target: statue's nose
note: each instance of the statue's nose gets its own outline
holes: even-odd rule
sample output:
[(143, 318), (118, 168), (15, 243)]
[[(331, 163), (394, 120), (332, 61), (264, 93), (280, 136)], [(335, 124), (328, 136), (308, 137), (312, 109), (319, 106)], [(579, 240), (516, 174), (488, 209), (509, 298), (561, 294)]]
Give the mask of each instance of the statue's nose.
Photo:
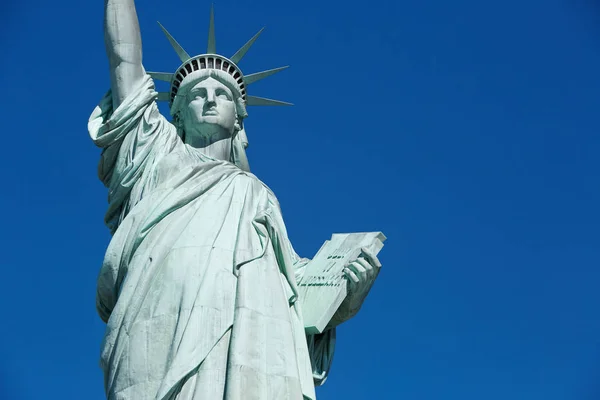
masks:
[(211, 90), (210, 90), (208, 91), (207, 92), (207, 97), (206, 101), (209, 103), (214, 103), (215, 101), (216, 95), (215, 97), (215, 92)]

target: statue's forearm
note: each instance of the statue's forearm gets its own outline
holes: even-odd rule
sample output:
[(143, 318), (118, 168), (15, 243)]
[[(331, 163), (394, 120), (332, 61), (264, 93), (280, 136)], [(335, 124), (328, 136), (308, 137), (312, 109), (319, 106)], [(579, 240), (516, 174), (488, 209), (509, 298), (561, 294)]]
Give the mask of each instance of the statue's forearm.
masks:
[(334, 315), (331, 319), (327, 326), (328, 329), (334, 328), (346, 321), (354, 317), (358, 312), (362, 304), (353, 304), (348, 301), (344, 301), (340, 306)]
[(113, 107), (117, 107), (126, 96), (133, 90), (144, 75), (144, 70), (142, 66), (142, 45), (138, 19), (135, 7), (134, 0), (105, 0), (105, 15), (104, 24), (106, 49), (110, 67), (111, 85), (113, 96)]

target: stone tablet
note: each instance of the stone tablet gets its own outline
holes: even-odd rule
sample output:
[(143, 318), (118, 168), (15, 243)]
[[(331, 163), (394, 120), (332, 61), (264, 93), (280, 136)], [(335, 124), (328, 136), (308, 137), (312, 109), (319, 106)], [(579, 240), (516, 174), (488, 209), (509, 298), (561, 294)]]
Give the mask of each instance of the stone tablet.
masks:
[(346, 265), (356, 259), (362, 252), (361, 248), (366, 248), (377, 255), (382, 248), (386, 238), (382, 232), (364, 233), (333, 234), (331, 239), (325, 242), (312, 261), (308, 264), (302, 281), (298, 284), (300, 300), (303, 312), (305, 329), (308, 334), (322, 333), (337, 310), (347, 296), (347, 281), (342, 272)]

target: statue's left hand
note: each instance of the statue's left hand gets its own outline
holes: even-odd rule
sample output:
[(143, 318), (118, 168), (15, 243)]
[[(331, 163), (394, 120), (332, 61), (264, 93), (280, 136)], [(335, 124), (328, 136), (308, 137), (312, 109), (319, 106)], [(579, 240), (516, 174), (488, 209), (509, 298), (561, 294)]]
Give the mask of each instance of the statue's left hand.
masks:
[(347, 295), (327, 326), (333, 328), (356, 315), (363, 303), (381, 268), (381, 264), (376, 256), (366, 248), (362, 248), (360, 256), (355, 260), (349, 263), (343, 271), (348, 283), (347, 286)]
[(348, 300), (354, 303), (362, 303), (378, 274), (381, 267), (381, 264), (377, 257), (372, 252), (365, 248), (361, 248), (361, 255), (355, 260), (348, 264), (344, 270), (344, 274), (348, 280)]

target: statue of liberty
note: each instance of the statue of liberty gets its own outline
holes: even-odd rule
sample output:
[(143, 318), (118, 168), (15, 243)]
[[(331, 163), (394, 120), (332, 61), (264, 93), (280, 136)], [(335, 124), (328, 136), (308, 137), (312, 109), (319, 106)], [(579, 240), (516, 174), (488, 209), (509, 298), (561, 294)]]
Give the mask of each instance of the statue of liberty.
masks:
[[(302, 308), (298, 299), (298, 287), (311, 260), (297, 256), (288, 238), (279, 205), (274, 193), (250, 172), (245, 150), (247, 142), (244, 124), (248, 105), (283, 105), (288, 103), (247, 95), (248, 86), (282, 69), (280, 68), (243, 76), (238, 64), (257, 38), (260, 31), (229, 59), (216, 53), (213, 13), (211, 9), (207, 53), (191, 57), (163, 27), (164, 32), (183, 64), (173, 73), (147, 73), (142, 65), (142, 45), (134, 0), (105, 0), (105, 39), (110, 68), (111, 88), (90, 116), (88, 127), (92, 139), (102, 150), (98, 174), (110, 193), (105, 221), (113, 235), (100, 270), (97, 287), (97, 311), (107, 324), (100, 357), (108, 400), (180, 399), (185, 400), (315, 399), (315, 386), (323, 383), (331, 366), (337, 325), (356, 314), (381, 266), (375, 255), (366, 249), (343, 269), (349, 292), (324, 331), (312, 334), (305, 330)], [(168, 101), (172, 122), (160, 115), (156, 100)], [(170, 92), (156, 93), (153, 79), (170, 81)]]

